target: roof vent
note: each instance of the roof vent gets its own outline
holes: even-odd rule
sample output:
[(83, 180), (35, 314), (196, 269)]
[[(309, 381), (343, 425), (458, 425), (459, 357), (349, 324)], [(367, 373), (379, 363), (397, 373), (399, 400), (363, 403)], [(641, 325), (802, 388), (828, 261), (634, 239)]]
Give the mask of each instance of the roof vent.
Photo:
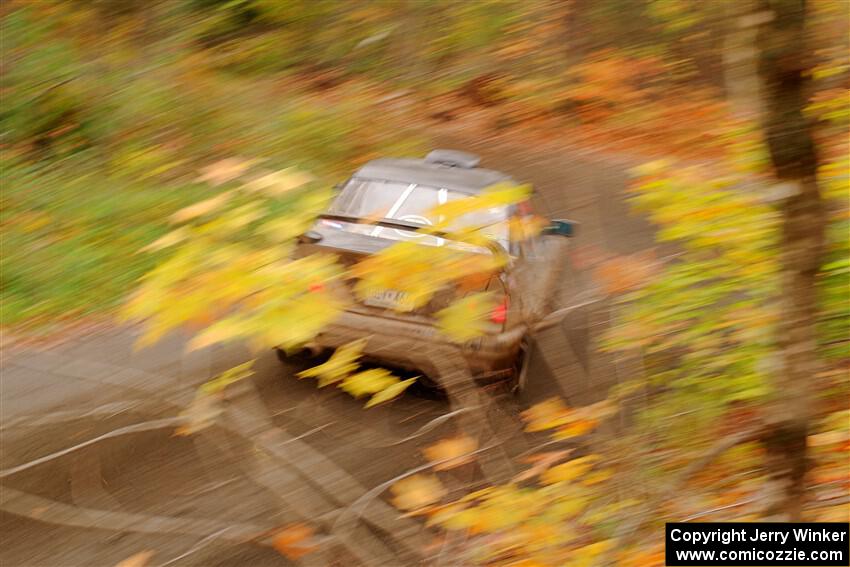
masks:
[(465, 169), (474, 169), (480, 162), (480, 157), (476, 155), (462, 151), (443, 149), (438, 149), (430, 152), (425, 158), (425, 162), (430, 163), (462, 168)]

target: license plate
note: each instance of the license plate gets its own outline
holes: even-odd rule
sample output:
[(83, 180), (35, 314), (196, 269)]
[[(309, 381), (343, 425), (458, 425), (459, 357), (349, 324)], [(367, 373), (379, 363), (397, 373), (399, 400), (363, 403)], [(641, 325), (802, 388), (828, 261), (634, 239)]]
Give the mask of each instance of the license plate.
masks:
[(365, 304), (369, 306), (393, 309), (401, 305), (406, 301), (407, 295), (405, 292), (394, 290), (383, 290), (372, 293), (364, 302)]

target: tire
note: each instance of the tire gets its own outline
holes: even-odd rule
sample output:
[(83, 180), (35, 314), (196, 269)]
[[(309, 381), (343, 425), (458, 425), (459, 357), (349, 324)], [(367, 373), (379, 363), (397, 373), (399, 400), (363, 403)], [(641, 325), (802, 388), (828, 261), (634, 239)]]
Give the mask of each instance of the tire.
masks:
[(425, 399), (442, 400), (447, 398), (447, 393), (440, 383), (434, 380), (426, 375), (422, 374), (417, 379), (412, 385), (410, 389), (416, 395)]
[(310, 364), (315, 363), (319, 356), (313, 353), (308, 349), (299, 350), (291, 354), (287, 354), (285, 350), (279, 347), (274, 347), (275, 353), (279, 361), (283, 364)]
[(516, 364), (517, 372), (516, 370), (515, 383), (511, 391), (516, 395), (520, 394), (527, 388), (528, 375), (528, 371), (530, 364), (532, 348), (529, 343), (529, 339), (525, 338), (521, 343), (520, 350)]

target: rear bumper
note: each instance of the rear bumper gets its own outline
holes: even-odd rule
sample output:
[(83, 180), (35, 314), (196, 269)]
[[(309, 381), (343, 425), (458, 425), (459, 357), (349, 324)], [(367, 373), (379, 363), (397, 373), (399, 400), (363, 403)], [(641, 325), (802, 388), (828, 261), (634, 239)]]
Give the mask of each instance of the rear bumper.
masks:
[(363, 350), (364, 357), (375, 361), (422, 372), (438, 381), (439, 377), (433, 358), (450, 350), (460, 353), (467, 363), (472, 374), (477, 377), (482, 377), (506, 374), (513, 370), (522, 340), (526, 333), (525, 327), (513, 328), (501, 333), (485, 335), (462, 344), (453, 343), (433, 326), (395, 319), (376, 317), (347, 310), (312, 341), (310, 348), (333, 349), (352, 341), (366, 337), (368, 341)]

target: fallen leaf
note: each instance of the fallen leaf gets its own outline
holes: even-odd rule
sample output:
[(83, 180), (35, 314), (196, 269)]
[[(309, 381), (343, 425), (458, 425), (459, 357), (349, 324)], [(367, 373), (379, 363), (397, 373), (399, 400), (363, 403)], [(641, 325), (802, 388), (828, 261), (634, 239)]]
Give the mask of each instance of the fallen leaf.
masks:
[(550, 398), (533, 406), (521, 413), (523, 420), (527, 423), (526, 427), (526, 431), (531, 432), (541, 431), (558, 427), (570, 423), (571, 419), (570, 410), (559, 398)]
[(604, 482), (608, 480), (614, 476), (613, 470), (608, 469), (592, 472), (585, 477), (582, 482), (586, 486), (590, 486)]
[(394, 506), (405, 511), (416, 511), (439, 501), (446, 493), (445, 489), (436, 476), (417, 474), (396, 482), (390, 489), (394, 496), (393, 501)]
[(607, 294), (612, 295), (622, 293), (639, 287), (649, 280), (657, 271), (658, 266), (654, 259), (654, 255), (651, 251), (612, 259), (601, 263), (594, 271), (594, 277), (601, 285)]
[(528, 457), (523, 461), (534, 465), (513, 478), (513, 482), (519, 482), (530, 479), (544, 472), (559, 461), (567, 457), (572, 453), (572, 449), (559, 451), (547, 452)]
[(564, 440), (584, 435), (594, 429), (599, 423), (595, 420), (587, 420), (581, 419), (565, 425), (558, 428), (556, 432), (552, 435), (553, 439)]
[(574, 480), (588, 472), (592, 468), (594, 460), (598, 459), (594, 456), (586, 456), (556, 466), (544, 472), (541, 476), (541, 478), (545, 484), (554, 484), (562, 482), (568, 482)]
[(290, 559), (296, 560), (317, 550), (319, 546), (312, 542), (314, 532), (313, 528), (305, 524), (298, 523), (287, 526), (281, 530), (273, 537), (272, 542), (273, 547), (281, 554)]
[(458, 436), (458, 437), (441, 440), (433, 445), (424, 449), (423, 454), (431, 463), (435, 463), (434, 470), (448, 470), (471, 462), (475, 459), (472, 454), (478, 447), (478, 443), (473, 439), (467, 436)]
[(121, 561), (114, 566), (116, 567), (145, 567), (156, 552), (151, 550), (147, 550), (135, 554)]

